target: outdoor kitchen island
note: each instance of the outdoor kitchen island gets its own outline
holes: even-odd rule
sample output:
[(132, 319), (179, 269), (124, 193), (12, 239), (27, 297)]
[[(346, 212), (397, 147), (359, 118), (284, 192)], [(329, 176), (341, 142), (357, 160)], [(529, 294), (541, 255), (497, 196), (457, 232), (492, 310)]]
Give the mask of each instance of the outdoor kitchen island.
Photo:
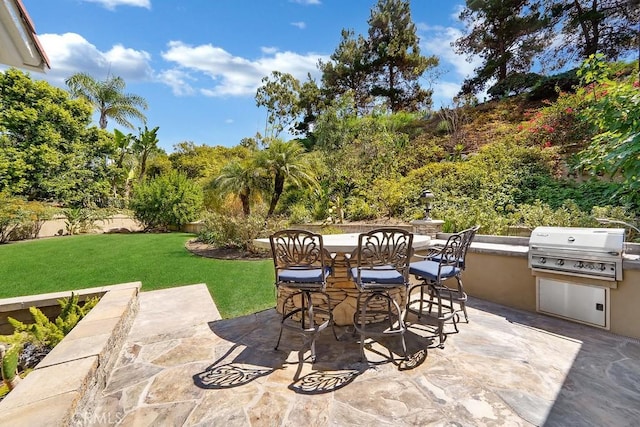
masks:
[[(353, 325), (353, 322), (359, 291), (348, 273), (349, 263), (348, 259), (358, 245), (358, 233), (343, 233), (323, 235), (324, 246), (325, 250), (332, 254), (332, 273), (327, 279), (327, 287), (326, 292), (330, 301), (335, 324), (339, 326)], [(287, 300), (290, 295), (298, 291), (281, 285), (277, 299), (276, 310), (281, 313), (286, 310), (293, 310), (293, 300)], [(427, 250), (431, 243), (431, 237), (426, 235), (414, 234), (413, 239), (413, 249), (418, 252)], [(402, 307), (405, 303), (406, 292), (403, 288), (390, 291), (391, 295)], [(259, 248), (270, 249), (269, 239), (256, 239), (252, 242)], [(373, 317), (374, 321), (382, 321), (387, 317), (379, 314)], [(316, 317), (322, 321), (327, 320), (324, 314), (317, 313)], [(321, 298), (316, 304), (324, 304)], [(381, 301), (382, 307), (387, 302)], [(290, 306), (284, 306), (285, 302)]]
[[(528, 237), (510, 237), (477, 235), (467, 255), (467, 267), (463, 277), (466, 292), (471, 296), (512, 307), (533, 312), (549, 313), (539, 309), (539, 295), (537, 291), (540, 278), (562, 282), (563, 286), (577, 285), (579, 290), (590, 288), (605, 289), (606, 299), (603, 309), (606, 309), (604, 326), (592, 326), (635, 339), (640, 339), (640, 271), (640, 244), (624, 243), (624, 249), (621, 259), (621, 280), (607, 280), (564, 274), (560, 275), (553, 271), (546, 272), (536, 271), (530, 267), (529, 253), (530, 247)], [(438, 234), (437, 240), (446, 240), (447, 234)], [(576, 303), (570, 299), (567, 304)], [(581, 323), (592, 323), (575, 320)]]

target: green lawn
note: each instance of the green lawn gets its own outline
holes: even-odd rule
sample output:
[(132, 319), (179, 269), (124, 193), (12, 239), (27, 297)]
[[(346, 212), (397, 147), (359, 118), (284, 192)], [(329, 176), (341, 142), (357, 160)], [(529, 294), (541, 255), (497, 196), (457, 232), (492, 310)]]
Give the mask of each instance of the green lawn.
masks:
[(238, 261), (203, 258), (193, 255), (185, 249), (184, 243), (194, 235), (180, 233), (156, 234), (103, 234), (62, 237), (0, 245), (0, 298), (78, 289), (136, 281), (141, 281), (143, 291), (145, 291), (205, 282), (223, 318), (235, 317), (275, 306), (272, 260)]

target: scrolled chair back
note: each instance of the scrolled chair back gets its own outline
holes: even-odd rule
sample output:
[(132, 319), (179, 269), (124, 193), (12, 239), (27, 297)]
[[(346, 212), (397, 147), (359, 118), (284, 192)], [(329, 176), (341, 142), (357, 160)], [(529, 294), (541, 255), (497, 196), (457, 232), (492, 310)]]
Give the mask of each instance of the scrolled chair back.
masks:
[(412, 255), (412, 248), (413, 234), (405, 230), (398, 228), (379, 228), (359, 235), (358, 247), (354, 254), (358, 266), (362, 268), (393, 268), (400, 272), (408, 278), (408, 267), (410, 259)]
[(325, 266), (325, 255), (323, 247), (322, 235), (304, 230), (287, 229), (278, 231), (274, 233), (270, 236), (270, 240), (275, 268), (298, 269), (305, 269), (313, 267)]
[(476, 234), (480, 227), (479, 224), (475, 226), (467, 229), (459, 233), (462, 235), (462, 243), (463, 247), (462, 254), (460, 258), (461, 262), (459, 267), (463, 269), (465, 268), (465, 263), (466, 255), (471, 244), (474, 239)]
[(465, 250), (465, 242), (463, 233), (457, 233), (451, 235), (442, 249), (437, 258), (439, 261), (441, 266), (453, 266), (458, 267), (463, 257)]

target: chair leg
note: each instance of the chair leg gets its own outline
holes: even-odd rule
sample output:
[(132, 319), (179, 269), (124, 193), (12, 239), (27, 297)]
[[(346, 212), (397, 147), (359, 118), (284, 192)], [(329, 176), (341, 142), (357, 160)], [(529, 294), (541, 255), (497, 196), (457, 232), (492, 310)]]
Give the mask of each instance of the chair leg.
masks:
[(387, 296), (394, 306), (397, 311), (398, 315), (398, 326), (400, 333), (401, 342), (403, 351), (403, 357), (405, 361), (409, 359), (404, 334), (407, 329), (405, 323), (406, 310), (401, 310), (399, 305), (391, 296), (387, 294)]
[(326, 299), (327, 303), (327, 310), (329, 317), (329, 322), (330, 322), (334, 337), (336, 341), (340, 341), (337, 334), (335, 327), (335, 322), (333, 317), (332, 308), (332, 307), (329, 295), (325, 292), (321, 292), (322, 296), (323, 294)]
[[(406, 308), (410, 310), (412, 302), (418, 302), (418, 309), (411, 309), (410, 311), (414, 312), (417, 315), (418, 319), (421, 319), (424, 311), (424, 307), (426, 302), (425, 295), (425, 289), (426, 283), (421, 283), (411, 287), (407, 291), (407, 299)], [(411, 295), (415, 289), (419, 289), (419, 298), (416, 300), (412, 300)], [(431, 313), (431, 302), (428, 302), (429, 306), (429, 313)]]
[(283, 328), (283, 323), (281, 322), (279, 334), (278, 339), (276, 345), (274, 349), (277, 350), (278, 350), (279, 344), (282, 336)]
[[(401, 310), (399, 305), (387, 291), (375, 291), (367, 295), (361, 292), (358, 296), (356, 308), (356, 312), (354, 315), (354, 323), (360, 335), (360, 359), (363, 363), (366, 359), (364, 349), (364, 344), (367, 336), (366, 327), (366, 315), (369, 304), (373, 299), (381, 298), (386, 300), (387, 304), (387, 313), (389, 324), (389, 331), (400, 334), (402, 348), (403, 354), (402, 354), (404, 361), (409, 359), (404, 334), (406, 327), (403, 321), (407, 310)], [(393, 322), (394, 314), (393, 316), (394, 309), (397, 314), (398, 328), (394, 328)], [(385, 335), (385, 333), (376, 332), (371, 335)]]
[[(303, 331), (309, 330), (313, 329), (314, 331), (311, 336), (310, 344), (309, 346), (311, 354), (311, 362), (315, 362), (316, 359), (315, 344), (316, 337), (318, 333), (315, 323), (314, 308), (311, 298), (311, 293), (308, 291), (304, 291), (302, 294), (302, 325)], [(306, 314), (308, 321), (308, 327), (305, 327), (305, 299), (306, 301)], [(306, 339), (306, 332), (302, 334)]]
[[(299, 312), (300, 316), (298, 327), (291, 328), (288, 324), (287, 328), (294, 329), (298, 329), (298, 333), (302, 335), (304, 342), (303, 349), (309, 347), (311, 354), (311, 360), (315, 362), (316, 356), (315, 342), (318, 334), (328, 326), (331, 325), (335, 339), (339, 341), (332, 312), (330, 299), (327, 293), (321, 290), (311, 289), (304, 289), (292, 293), (284, 300), (282, 310), (282, 317), (278, 339), (275, 348), (277, 351), (279, 346), (287, 319), (293, 319)], [(318, 293), (326, 298), (327, 307), (326, 314), (329, 319), (316, 322), (316, 313), (321, 314), (325, 313), (324, 307), (320, 308), (314, 307), (312, 295)], [(294, 301), (295, 297), (300, 297), (300, 306), (296, 308)], [(288, 306), (293, 308), (287, 311)]]
[[(282, 316), (279, 334), (277, 342), (275, 346), (274, 350), (278, 350), (282, 335), (284, 327), (284, 323), (286, 320), (291, 314), (286, 312), (287, 301), (291, 299), (293, 294), (287, 297), (283, 302), (282, 311)], [(276, 297), (277, 299), (277, 294)]]
[(458, 284), (458, 291), (459, 295), (458, 299), (459, 303), (464, 315), (466, 324), (467, 323), (469, 323), (469, 320), (466, 305), (467, 298), (467, 294), (465, 293), (462, 281), (460, 277), (456, 276), (456, 277)]
[(363, 293), (359, 293), (357, 300), (356, 307), (355, 323), (357, 326), (354, 331), (354, 333), (356, 329), (359, 333), (360, 339), (360, 361), (365, 362), (364, 344), (366, 337), (366, 323), (365, 321), (366, 307), (368, 303), (369, 297), (366, 297), (364, 304), (360, 301), (363, 296)]

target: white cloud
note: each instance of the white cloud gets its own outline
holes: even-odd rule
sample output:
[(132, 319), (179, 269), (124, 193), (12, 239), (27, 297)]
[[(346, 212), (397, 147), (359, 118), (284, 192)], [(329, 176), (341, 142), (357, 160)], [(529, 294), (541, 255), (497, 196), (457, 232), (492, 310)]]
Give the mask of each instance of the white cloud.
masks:
[(460, 89), (460, 84), (453, 82), (441, 82), (434, 86), (433, 91), (434, 89), (433, 98), (435, 106), (445, 106), (451, 103), (453, 98), (457, 95)]
[(186, 81), (194, 79), (184, 72), (177, 69), (164, 70), (157, 75), (157, 78), (160, 82), (170, 86), (174, 95), (179, 96), (186, 96), (195, 94), (195, 89)]
[(113, 10), (119, 6), (125, 6), (142, 7), (147, 9), (151, 9), (151, 0), (82, 0), (82, 1), (99, 4), (109, 10)]
[(306, 5), (320, 5), (322, 1), (318, 0), (290, 0), (291, 2)]
[(78, 72), (85, 72), (99, 79), (104, 78), (109, 74), (121, 77), (127, 81), (142, 81), (152, 79), (152, 70), (149, 64), (152, 56), (145, 51), (125, 47), (119, 44), (115, 45), (109, 50), (105, 52), (101, 51), (94, 45), (90, 43), (80, 35), (75, 33), (67, 33), (63, 34), (45, 34), (39, 35), (39, 39), (48, 55), (52, 67), (47, 73), (45, 79), (56, 85), (60, 85), (71, 75)]
[(463, 4), (459, 4), (454, 7), (454, 11), (451, 15), (450, 17), (454, 20), (458, 21), (460, 16), (460, 15), (465, 8), (465, 5)]
[(306, 27), (306, 23), (302, 21), (297, 21), (299, 22), (291, 22), (291, 25), (296, 27), (300, 29), (305, 29)]
[[(177, 41), (168, 42), (168, 50), (162, 53), (162, 57), (166, 60), (177, 64), (178, 69), (200, 82), (200, 92), (205, 95), (214, 97), (227, 96), (253, 96), (261, 83), (261, 79), (276, 70), (291, 74), (301, 81), (306, 80), (307, 73), (318, 74), (316, 66), (319, 59), (328, 60), (325, 56), (310, 53), (303, 55), (292, 52), (281, 52), (271, 48), (262, 48), (263, 56), (254, 60), (234, 56), (223, 49), (210, 44), (193, 46)], [(201, 74), (209, 78), (203, 83), (200, 78)]]
[(440, 59), (441, 67), (447, 69), (452, 68), (457, 77), (463, 79), (473, 74), (475, 68), (479, 66), (481, 62), (480, 58), (472, 58), (471, 62), (468, 61), (466, 56), (455, 53), (452, 43), (463, 35), (461, 30), (451, 27), (447, 27), (432, 31), (426, 36), (421, 37), (422, 41), (421, 46), (424, 55), (435, 55)]
[[(459, 93), (463, 80), (474, 75), (474, 70), (481, 65), (482, 61), (480, 57), (471, 57), (469, 62), (466, 55), (457, 54), (452, 45), (456, 40), (464, 35), (463, 30), (452, 26), (433, 25), (418, 23), (416, 25), (420, 33), (421, 42), (420, 46), (423, 55), (436, 55), (441, 62), (438, 68), (439, 78), (432, 84), (434, 107), (446, 106), (452, 104), (452, 98)], [(460, 4), (452, 18), (459, 22), (457, 17), (462, 8)], [(483, 94), (479, 94), (480, 99)]]

